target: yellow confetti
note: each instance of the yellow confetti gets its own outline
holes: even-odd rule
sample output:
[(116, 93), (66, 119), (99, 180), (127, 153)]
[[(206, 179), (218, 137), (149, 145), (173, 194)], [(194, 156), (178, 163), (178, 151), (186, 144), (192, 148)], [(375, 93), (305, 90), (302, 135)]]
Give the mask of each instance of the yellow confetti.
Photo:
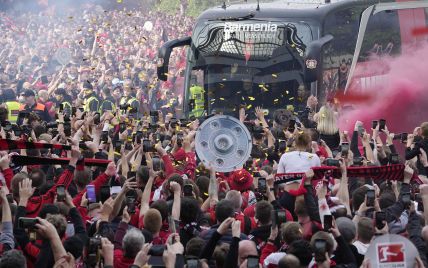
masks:
[(278, 76), (276, 74), (272, 74), (272, 77), (277, 78)]
[(304, 132), (303, 131), (299, 131), (299, 134), (303, 134)]
[(289, 97), (289, 100), (293, 100), (294, 98), (295, 97), (291, 97), (290, 99)]
[(249, 109), (253, 106), (251, 104), (247, 106), (247, 109)]
[(261, 84), (260, 83), (259, 87), (262, 88), (265, 86)]
[(227, 81), (227, 79), (225, 78), (223, 78), (222, 81)]
[(241, 99), (244, 101), (245, 99), (242, 95)]
[(254, 101), (256, 99), (253, 97), (249, 97), (249, 100)]
[(120, 0), (117, 0), (117, 3), (122, 3), (124, 1)]
[(289, 91), (287, 89), (286, 92), (287, 96), (289, 93)]
[(223, 101), (225, 99), (223, 98), (218, 98)]
[(280, 100), (278, 99), (274, 99), (274, 102), (278, 102)]

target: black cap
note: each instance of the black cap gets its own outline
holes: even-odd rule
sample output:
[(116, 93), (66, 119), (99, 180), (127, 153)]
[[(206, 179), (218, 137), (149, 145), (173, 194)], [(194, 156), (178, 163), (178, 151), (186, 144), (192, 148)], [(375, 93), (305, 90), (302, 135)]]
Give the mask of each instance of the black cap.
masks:
[(34, 96), (35, 98), (35, 92), (33, 90), (29, 89), (27, 89), (27, 91), (26, 89), (22, 95), (26, 97)]
[(83, 86), (84, 89), (88, 89), (93, 90), (93, 86), (92, 85), (89, 81), (85, 81), (83, 85)]

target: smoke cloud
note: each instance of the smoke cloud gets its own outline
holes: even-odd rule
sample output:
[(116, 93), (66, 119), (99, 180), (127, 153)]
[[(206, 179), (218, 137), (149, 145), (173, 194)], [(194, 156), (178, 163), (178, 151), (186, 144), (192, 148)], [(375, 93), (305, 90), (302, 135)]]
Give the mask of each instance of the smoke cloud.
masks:
[[(416, 126), (420, 125), (421, 122), (428, 121), (428, 77), (427, 73), (428, 67), (428, 44), (425, 43), (411, 52), (407, 52), (395, 58), (381, 58), (379, 62), (390, 70), (381, 81), (374, 86), (368, 88), (354, 87), (350, 89), (352, 95), (361, 92), (366, 100), (365, 102), (352, 103), (354, 110), (345, 112), (340, 119), (340, 125), (342, 129), (351, 130), (357, 120), (363, 121), (366, 129), (371, 128), (371, 120), (386, 119), (388, 128), (395, 133), (407, 132), (411, 133)], [(369, 67), (368, 73), (378, 73), (379, 64)]]

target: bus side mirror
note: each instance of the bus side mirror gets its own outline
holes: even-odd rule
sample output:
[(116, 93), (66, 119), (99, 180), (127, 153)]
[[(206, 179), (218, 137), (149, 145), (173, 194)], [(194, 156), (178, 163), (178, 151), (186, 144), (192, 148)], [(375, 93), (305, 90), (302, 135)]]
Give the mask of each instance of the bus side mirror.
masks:
[(167, 81), (168, 77), (168, 73), (170, 57), (171, 53), (174, 48), (189, 45), (191, 44), (191, 37), (185, 37), (183, 38), (174, 40), (166, 42), (159, 50), (158, 53), (158, 59), (157, 74), (159, 79), (163, 81)]
[(321, 52), (324, 46), (333, 40), (335, 38), (331, 35), (327, 35), (312, 42), (308, 46), (306, 56), (304, 60), (305, 66), (304, 76), (305, 82), (310, 83), (317, 81), (319, 77), (321, 77), (322, 64), (321, 59)]

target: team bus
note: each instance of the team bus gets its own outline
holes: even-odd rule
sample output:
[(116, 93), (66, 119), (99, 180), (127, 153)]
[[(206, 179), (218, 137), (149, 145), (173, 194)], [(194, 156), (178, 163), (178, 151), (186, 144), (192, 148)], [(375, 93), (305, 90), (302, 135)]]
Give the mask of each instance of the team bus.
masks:
[[(159, 49), (158, 78), (164, 81), (168, 79), (169, 58), (174, 48), (187, 46), (187, 65), (184, 73), (185, 79), (184, 99), (182, 108), (186, 116), (200, 116), (205, 113), (210, 114), (214, 111), (235, 115), (240, 105), (244, 104), (249, 109), (261, 105), (268, 113), (279, 108), (292, 107), (296, 112), (305, 108), (307, 99), (312, 93), (322, 103), (332, 94), (350, 87), (349, 74), (354, 73), (353, 82), (364, 88), (382, 80), (383, 71), (381, 67), (375, 72), (366, 68), (374, 55), (399, 55), (406, 44), (415, 41), (411, 33), (415, 27), (426, 27), (428, 19), (427, 12), (427, 1), (406, 1), (352, 0), (343, 0), (327, 4), (301, 4), (305, 1), (280, 1), (271, 3), (226, 5), (206, 10), (197, 19), (191, 36), (167, 42)], [(354, 55), (358, 46), (358, 56)], [(365, 10), (366, 16), (362, 25)]]

